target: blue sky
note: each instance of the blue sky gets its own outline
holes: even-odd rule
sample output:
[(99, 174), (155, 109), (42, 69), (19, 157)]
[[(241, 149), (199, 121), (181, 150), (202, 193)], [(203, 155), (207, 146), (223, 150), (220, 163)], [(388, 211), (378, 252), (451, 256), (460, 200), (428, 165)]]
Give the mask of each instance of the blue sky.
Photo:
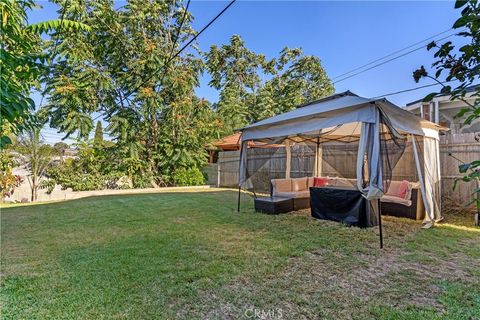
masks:
[[(228, 42), (232, 34), (238, 34), (243, 38), (248, 48), (256, 52), (265, 54), (270, 58), (275, 57), (284, 46), (301, 47), (306, 54), (319, 56), (328, 75), (332, 78), (395, 51), (449, 29), (460, 13), (453, 9), (453, 1), (354, 1), (243, 1), (239, 0), (218, 20), (198, 38), (198, 44), (202, 50), (208, 50), (212, 44), (220, 45)], [(349, 90), (366, 97), (373, 97), (430, 83), (427, 79), (418, 85), (413, 81), (412, 72), (421, 65), (430, 66), (433, 60), (432, 53), (422, 49), (359, 75), (335, 84), (337, 92)], [(198, 31), (215, 16), (228, 2), (222, 1), (205, 1), (191, 0), (190, 9), (195, 18), (194, 26)], [(45, 1), (39, 1), (43, 8), (30, 12), (30, 23), (58, 18), (55, 6)], [(388, 99), (402, 107), (411, 101), (421, 98), (433, 90), (432, 87), (402, 94), (389, 96)], [(217, 100), (217, 92), (208, 87), (208, 75), (204, 75), (196, 94), (213, 102)], [(449, 35), (452, 31), (436, 38)]]

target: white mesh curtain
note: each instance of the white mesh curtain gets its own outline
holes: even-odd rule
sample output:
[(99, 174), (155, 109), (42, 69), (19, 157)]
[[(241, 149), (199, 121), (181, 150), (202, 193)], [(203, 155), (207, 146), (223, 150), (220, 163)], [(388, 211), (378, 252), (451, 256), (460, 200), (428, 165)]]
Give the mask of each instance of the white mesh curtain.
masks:
[(438, 138), (430, 137), (420, 137), (411, 135), (411, 137), (416, 165), (419, 179), (423, 202), (424, 204), (426, 213), (424, 222), (432, 222), (441, 219), (441, 183), (439, 151), (439, 142)]

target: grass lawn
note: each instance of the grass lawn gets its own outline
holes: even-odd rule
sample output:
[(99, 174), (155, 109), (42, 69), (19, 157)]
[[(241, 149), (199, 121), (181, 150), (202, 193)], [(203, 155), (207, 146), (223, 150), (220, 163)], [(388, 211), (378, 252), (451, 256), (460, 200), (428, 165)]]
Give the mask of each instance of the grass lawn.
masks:
[(3, 207), (1, 214), (1, 285), (2, 319), (255, 319), (255, 310), (266, 319), (480, 319), (480, 229), (473, 227), (473, 216), (447, 215), (445, 225), (429, 230), (421, 230), (417, 222), (385, 217), (385, 250), (379, 250), (376, 229), (347, 228), (337, 223), (313, 220), (306, 215), (296, 214), (273, 216), (254, 213), (251, 199), (245, 195), (242, 213), (236, 213), (236, 193), (228, 190), (204, 191), (96, 197), (56, 203)]

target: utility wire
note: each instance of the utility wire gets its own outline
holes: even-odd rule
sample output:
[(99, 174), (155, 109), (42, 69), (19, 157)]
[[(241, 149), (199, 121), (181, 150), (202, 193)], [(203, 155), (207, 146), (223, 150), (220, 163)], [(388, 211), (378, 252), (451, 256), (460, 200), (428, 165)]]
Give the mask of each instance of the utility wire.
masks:
[[(333, 84), (343, 81), (373, 69), (400, 58), (419, 50), (420, 50), (427, 46), (428, 45), (423, 45), (423, 46), (413, 49), (402, 54), (389, 59), (380, 63), (374, 65), (370, 67), (357, 72), (350, 75), (342, 78), (333, 82)], [(446, 39), (457, 34), (454, 33), (447, 36), (439, 39), (435, 41), (441, 41)]]
[(452, 30), (452, 28), (448, 28), (450, 29), (441, 32), (422, 40), (403, 48), (395, 51), (382, 57), (369, 62), (363, 65), (353, 69), (349, 71), (334, 77), (331, 79), (334, 80), (340, 78), (358, 70), (362, 69), (375, 63), (383, 60), (399, 53), (418, 45), (424, 43), (424, 42), (435, 38)]
[[(171, 50), (168, 58), (164, 64), (164, 71), (161, 78), (159, 82), (160, 84), (163, 83), (164, 79), (169, 68), (169, 65), (172, 60), (172, 56), (174, 52), (180, 33), (182, 29), (187, 12), (190, 4), (190, 0), (188, 0), (180, 25), (177, 31), (173, 45), (171, 46)], [(131, 94), (128, 94), (127, 96), (127, 97)], [(138, 89), (139, 88), (135, 89), (138, 90)]]
[(173, 54), (182, 29), (184, 24), (185, 19), (189, 8), (190, 2), (190, 0), (188, 0), (187, 4), (184, 11), (181, 22), (177, 30), (174, 40), (172, 47), (171, 45), (171, 50), (169, 54), (169, 56), (167, 60), (168, 61), (170, 60)]
[(440, 82), (424, 85), (417, 87), (406, 89), (394, 92), (381, 95), (371, 98), (372, 99), (376, 99), (384, 97), (389, 96), (400, 94), (402, 93), (414, 91), (425, 88), (430, 87), (441, 85), (452, 82), (457, 81), (455, 80), (452, 80), (448, 81)]
[(237, 1), (235, 0), (231, 0), (229, 4), (226, 6), (208, 23), (190, 40), (162, 66), (159, 68), (149, 77), (138, 86), (136, 87), (125, 96), (127, 98), (141, 87), (147, 83), (155, 74), (159, 72), (167, 66), (173, 60), (181, 53), (194, 41), (207, 29), (226, 11)]

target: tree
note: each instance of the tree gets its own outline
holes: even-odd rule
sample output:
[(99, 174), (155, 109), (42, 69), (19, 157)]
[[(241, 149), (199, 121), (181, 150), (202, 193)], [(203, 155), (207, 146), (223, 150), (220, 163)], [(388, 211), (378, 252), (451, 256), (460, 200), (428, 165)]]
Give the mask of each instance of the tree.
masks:
[(40, 42), (40, 37), (27, 27), (27, 18), (26, 11), (34, 6), (33, 1), (0, 1), (1, 14), (2, 16), (2, 26), (0, 36), (0, 52), (1, 56), (0, 60), (1, 106), (0, 128), (1, 132), (0, 139), (0, 148), (4, 148), (7, 144), (11, 144), (11, 140), (8, 134), (16, 134), (27, 128), (30, 113), (35, 108), (33, 100), (29, 98), (29, 90), (39, 76), (41, 71), (41, 64), (35, 60), (41, 57)]
[(240, 36), (235, 35), (230, 38), (230, 42), (220, 47), (213, 45), (205, 56), (207, 69), (212, 78), (209, 84), (214, 88), (220, 91), (219, 101), (216, 105), (216, 110), (223, 120), (227, 133), (247, 125), (251, 117), (251, 107), (258, 89), (262, 85), (261, 76), (264, 73), (269, 74), (273, 73), (272, 66), (275, 61), (267, 61), (264, 55), (254, 53), (247, 48)]
[(69, 145), (66, 143), (62, 141), (58, 142), (56, 142), (53, 147), (59, 154), (64, 154), (64, 151), (69, 148)]
[(41, 185), (41, 181), (47, 168), (52, 162), (54, 156), (58, 154), (55, 149), (51, 146), (43, 143), (40, 137), (40, 129), (35, 128), (19, 137), (15, 148), (26, 160), (26, 165), (30, 173), (27, 177), (31, 190), (31, 201), (33, 202), (37, 200), (37, 192)]
[[(199, 82), (199, 76), (203, 69), (203, 62), (195, 50), (183, 53), (165, 65), (175, 51), (179, 49), (179, 45), (195, 32), (190, 25), (193, 18), (186, 10), (181, 2), (148, 1), (132, 0), (120, 10), (115, 10), (111, 1), (86, 1), (72, 0), (66, 11), (66, 18), (91, 26), (91, 33), (80, 30), (58, 33), (58, 58), (52, 66), (52, 76), (46, 79), (49, 98), (43, 112), (49, 116), (50, 126), (57, 128), (68, 136), (74, 134), (86, 138), (93, 128), (92, 113), (97, 111), (110, 123), (106, 129), (116, 142), (114, 148), (121, 166), (125, 168), (134, 176), (155, 176), (156, 182), (175, 183), (174, 175), (178, 167), (200, 166), (205, 160), (203, 147), (217, 127), (211, 120), (213, 114), (208, 103), (200, 101), (195, 95), (195, 88)], [(63, 3), (58, 2), (62, 10)]]
[[(430, 43), (427, 47), (428, 50), (437, 50), (434, 54), (436, 60), (432, 65), (435, 74), (431, 76), (423, 65), (413, 73), (413, 77), (417, 83), (422, 78), (431, 78), (443, 86), (440, 92), (434, 92), (426, 96), (424, 101), (429, 101), (439, 94), (450, 94), (452, 100), (458, 99), (464, 102), (466, 106), (458, 113), (457, 117), (465, 117), (464, 124), (470, 124), (476, 119), (480, 118), (480, 85), (472, 95), (477, 99), (472, 103), (466, 100), (467, 88), (478, 82), (480, 77), (480, 4), (477, 0), (463, 1), (465, 0), (457, 0), (455, 4), (455, 9), (462, 9), (460, 16), (454, 23), (453, 28), (459, 30), (458, 36), (462, 37), (467, 43), (457, 50), (451, 40), (443, 44), (439, 44), (435, 42)], [(470, 163), (466, 163), (459, 166), (460, 173), (466, 174), (460, 179), (466, 182), (477, 181), (477, 186), (475, 192), (477, 196), (473, 201), (480, 210), (480, 189), (479, 185), (480, 179), (480, 159)], [(459, 84), (453, 87), (446, 82), (457, 81)]]
[(94, 146), (98, 148), (103, 146), (104, 142), (103, 136), (103, 132), (102, 123), (99, 121), (97, 121), (94, 137)]
[(252, 121), (257, 121), (281, 113), (289, 111), (299, 105), (316, 100), (334, 93), (334, 87), (322, 65), (320, 59), (314, 56), (305, 56), (300, 48), (285, 48), (280, 52), (280, 56), (275, 61), (274, 75), (271, 79), (267, 80), (260, 90), (254, 106)]
[(47, 71), (46, 65), (50, 60), (41, 50), (42, 41), (38, 34), (56, 29), (89, 29), (85, 25), (66, 20), (51, 20), (28, 26), (26, 12), (36, 6), (33, 0), (1, 0), (0, 5), (1, 16), (0, 49), (0, 94), (1, 98), (0, 119), (0, 149), (12, 143), (10, 135), (16, 135), (29, 128), (32, 122), (31, 114), (35, 108), (34, 101), (29, 97), (31, 88), (38, 84), (39, 77)]
[(205, 56), (207, 69), (212, 77), (210, 85), (220, 91), (219, 100), (215, 107), (223, 122), (225, 133), (230, 133), (235, 129), (241, 128), (251, 122), (260, 120), (289, 110), (303, 103), (312, 101), (333, 93), (334, 88), (324, 69), (318, 57), (304, 55), (301, 49), (284, 48), (277, 58), (269, 60), (262, 54), (258, 54), (248, 49), (240, 36), (236, 35), (230, 38), (230, 43), (219, 47), (213, 45)]

